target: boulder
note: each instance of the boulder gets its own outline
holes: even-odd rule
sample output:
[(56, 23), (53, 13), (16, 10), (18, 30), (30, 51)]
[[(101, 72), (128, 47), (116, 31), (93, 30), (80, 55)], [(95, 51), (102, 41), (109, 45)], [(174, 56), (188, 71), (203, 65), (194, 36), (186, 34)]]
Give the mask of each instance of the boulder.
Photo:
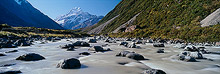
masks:
[(189, 45), (185, 47), (184, 50), (185, 51), (191, 51), (192, 52), (199, 51), (196, 47), (192, 45)]
[(29, 40), (29, 42), (25, 40), (17, 40), (14, 44), (18, 46), (30, 46), (31, 44)]
[(110, 40), (108, 39), (106, 39), (105, 42), (110, 42)]
[(203, 53), (197, 52), (190, 52), (189, 55), (190, 56), (196, 59), (204, 59), (203, 55), (201, 54)]
[(187, 52), (183, 52), (179, 54), (178, 55), (178, 59), (183, 61), (190, 62), (196, 62), (196, 59), (202, 59), (203, 57), (200, 53), (196, 54), (196, 53)]
[(137, 43), (135, 44), (142, 44), (143, 42), (139, 40), (135, 42)]
[(128, 46), (128, 42), (121, 42), (120, 45), (127, 46)]
[(70, 47), (66, 50), (69, 51), (75, 51), (74, 47)]
[(0, 52), (0, 56), (7, 56), (5, 54), (1, 53)]
[(155, 42), (151, 39), (150, 39), (145, 42), (149, 43), (151, 43)]
[(135, 43), (133, 42), (127, 46), (129, 47), (127, 48), (136, 48), (137, 47)]
[(104, 44), (104, 45), (101, 46), (103, 47), (110, 46), (108, 44)]
[(7, 53), (11, 53), (18, 52), (18, 50), (11, 50), (13, 51), (4, 52)]
[(145, 70), (141, 73), (144, 74), (166, 74), (164, 71), (156, 69), (148, 69), (146, 70)]
[(87, 55), (87, 56), (92, 54), (88, 53), (90, 52), (81, 52), (83, 53), (79, 53), (79, 55)]
[(179, 60), (180, 60), (188, 62), (196, 62), (196, 59), (190, 56), (180, 56)]
[(153, 44), (154, 47), (165, 47), (165, 45), (161, 43), (156, 43), (158, 44)]
[(114, 40), (110, 40), (109, 43), (116, 43), (116, 41)]
[(214, 46), (212, 44), (206, 43), (205, 42), (204, 46)]
[(2, 48), (16, 48), (17, 46), (11, 43), (7, 43), (7, 44), (2, 45)]
[(33, 53), (29, 53), (18, 57), (17, 59), (16, 57), (16, 60), (29, 61), (36, 61), (46, 59), (44, 57), (38, 54)]
[(127, 57), (125, 56), (129, 53), (136, 53), (134, 52), (126, 51), (122, 51), (118, 53), (117, 52), (116, 56)]
[(55, 38), (53, 38), (53, 40), (60, 41), (62, 39), (57, 37)]
[(99, 46), (94, 46), (89, 49), (91, 51), (101, 52), (110, 51), (109, 49), (104, 49), (103, 47)]
[(159, 49), (158, 48), (157, 53), (164, 53), (164, 49)]
[(176, 48), (183, 49), (187, 46), (184, 44), (176, 44), (174, 47)]
[(145, 60), (145, 58), (141, 55), (137, 53), (128, 51), (121, 51), (123, 52), (119, 52), (119, 53), (115, 55), (118, 56), (125, 57), (136, 60)]
[(75, 46), (79, 46), (86, 47), (90, 47), (90, 44), (86, 42), (82, 41), (78, 41), (72, 44)]
[(74, 48), (74, 45), (72, 44), (67, 44), (65, 45), (64, 45), (59, 46), (63, 49), (67, 49), (71, 47)]
[(1, 67), (6, 67), (15, 65), (17, 64), (7, 64), (0, 66)]
[(41, 41), (40, 45), (41, 44), (46, 44), (48, 42), (44, 41)]
[(91, 39), (90, 38), (89, 43), (97, 43), (96, 39)]
[(0, 74), (18, 74), (23, 73), (19, 70), (13, 70), (9, 71), (0, 71)]
[(129, 53), (125, 56), (131, 59), (138, 60), (145, 60), (145, 59), (142, 55), (135, 53)]
[(57, 68), (68, 69), (76, 69), (81, 67), (81, 64), (79, 60), (74, 58), (72, 58), (68, 59), (62, 60), (57, 64)]
[(127, 41), (133, 41), (129, 38), (127, 39), (125, 40)]

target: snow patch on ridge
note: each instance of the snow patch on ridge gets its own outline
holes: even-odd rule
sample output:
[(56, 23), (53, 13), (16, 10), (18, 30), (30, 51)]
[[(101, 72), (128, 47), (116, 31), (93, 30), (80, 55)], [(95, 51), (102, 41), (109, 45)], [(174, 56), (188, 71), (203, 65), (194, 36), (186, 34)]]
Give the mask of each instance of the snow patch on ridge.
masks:
[(20, 5), (22, 4), (22, 2), (28, 3), (27, 2), (26, 0), (15, 0), (16, 3)]

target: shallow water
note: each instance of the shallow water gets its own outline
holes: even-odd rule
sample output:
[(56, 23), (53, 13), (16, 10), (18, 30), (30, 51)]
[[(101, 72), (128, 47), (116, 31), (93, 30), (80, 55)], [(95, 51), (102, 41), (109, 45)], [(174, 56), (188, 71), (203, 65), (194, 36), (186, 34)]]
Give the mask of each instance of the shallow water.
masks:
[[(91, 56), (83, 56), (77, 55), (81, 52), (88, 51), (89, 47), (77, 47), (76, 51), (67, 51), (64, 49), (59, 48), (59, 45), (69, 44), (70, 42), (63, 39), (63, 40), (56, 42), (51, 42), (44, 44), (38, 44), (41, 42), (35, 42), (34, 45), (26, 47), (12, 48), (6, 48), (0, 49), (0, 52), (4, 52), (12, 50), (18, 50), (18, 52), (12, 53), (6, 53), (7, 56), (0, 57), (0, 65), (11, 64), (15, 64), (15, 65), (7, 67), (0, 67), (0, 70), (21, 70), (23, 74), (52, 74), (50, 73), (57, 74), (65, 74), (69, 73), (78, 74), (129, 74), (140, 74), (145, 69), (150, 67), (152, 68), (164, 70), (166, 73), (171, 74), (208, 74), (219, 74), (220, 72), (220, 68), (212, 65), (220, 64), (220, 55), (212, 54), (205, 54), (204, 57), (206, 57), (214, 60), (215, 61), (203, 60), (198, 60), (201, 62), (185, 62), (171, 59), (170, 57), (176, 55), (182, 51), (184, 51), (181, 49), (173, 48), (174, 45), (167, 45), (162, 49), (166, 49), (164, 54), (160, 54), (156, 53), (157, 49), (161, 49), (160, 48), (156, 48), (151, 45), (153, 44), (138, 44), (141, 48), (142, 49), (127, 48), (122, 46), (118, 46), (119, 43), (106, 43), (102, 41), (98, 41), (98, 43), (91, 43), (90, 42), (91, 46), (109, 44), (109, 46), (103, 48), (111, 48), (112, 51), (110, 51), (102, 53), (101, 52), (95, 53), (91, 52)], [(63, 59), (67, 59), (68, 58), (78, 58), (80, 61), (82, 65), (80, 69), (65, 69), (56, 68), (57, 63), (61, 60)], [(124, 50), (134, 51), (141, 54), (145, 57), (145, 58), (150, 60), (144, 60), (139, 62), (134, 60), (122, 57), (115, 57), (116, 53), (117, 53)], [(45, 60), (28, 62), (15, 60), (15, 59), (21, 55), (25, 54), (26, 53), (36, 53), (41, 55), (45, 57), (46, 58)], [(207, 47), (208, 50), (213, 51), (220, 51), (220, 49), (215, 47)], [(82, 39), (72, 39), (71, 41), (76, 42), (74, 41), (81, 40)], [(120, 64), (120, 63), (124, 63), (125, 64)], [(83, 41), (87, 41), (89, 40), (85, 40)]]

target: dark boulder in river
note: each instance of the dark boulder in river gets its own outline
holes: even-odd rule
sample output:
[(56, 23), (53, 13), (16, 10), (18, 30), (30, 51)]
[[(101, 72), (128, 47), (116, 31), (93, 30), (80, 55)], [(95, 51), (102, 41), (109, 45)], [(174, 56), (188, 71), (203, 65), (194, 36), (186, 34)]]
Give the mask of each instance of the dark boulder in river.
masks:
[(79, 53), (79, 55), (92, 55), (88, 52), (81, 52), (83, 53)]
[(144, 71), (143, 70), (142, 74), (166, 74), (164, 71), (155, 69), (148, 69)]
[(67, 49), (71, 47), (75, 48), (74, 47), (74, 45), (72, 44), (68, 44), (64, 45), (59, 46), (63, 49)]
[(158, 48), (157, 53), (164, 53), (164, 49), (159, 49)]
[(165, 47), (165, 45), (161, 43), (156, 43), (158, 44), (153, 44), (154, 47)]
[(90, 38), (89, 43), (97, 43), (96, 39), (91, 39)]
[(145, 59), (142, 55), (135, 53), (129, 53), (125, 56), (131, 59), (138, 60), (145, 60)]
[(127, 57), (125, 56), (129, 53), (136, 53), (134, 52), (126, 51), (122, 51), (117, 54), (116, 55), (116, 56)]
[(103, 47), (99, 46), (94, 46), (88, 50), (92, 51), (101, 52), (110, 51), (110, 49), (104, 49)]
[(115, 55), (118, 56), (125, 57), (136, 60), (145, 60), (145, 58), (141, 55), (137, 53), (128, 51), (121, 51), (123, 52), (119, 52), (119, 53)]
[(90, 47), (90, 44), (86, 42), (82, 41), (78, 41), (72, 44), (75, 46), (79, 46), (86, 47)]
[(20, 70), (16, 71), (18, 70), (14, 71), (0, 71), (0, 74), (18, 74), (22, 73)]
[(0, 56), (7, 56), (5, 54), (1, 53), (0, 52)]
[(29, 61), (36, 61), (46, 59), (44, 57), (38, 54), (33, 53), (29, 53), (18, 57), (17, 59), (16, 57), (16, 60)]
[(74, 58), (72, 58), (68, 59), (62, 60), (58, 63), (57, 68), (68, 69), (76, 69), (81, 67), (81, 64), (79, 60)]
[(18, 52), (18, 50), (11, 50), (13, 51), (4, 52), (7, 53), (11, 53)]
[(69, 51), (75, 51), (75, 48), (74, 47), (70, 47), (66, 50)]

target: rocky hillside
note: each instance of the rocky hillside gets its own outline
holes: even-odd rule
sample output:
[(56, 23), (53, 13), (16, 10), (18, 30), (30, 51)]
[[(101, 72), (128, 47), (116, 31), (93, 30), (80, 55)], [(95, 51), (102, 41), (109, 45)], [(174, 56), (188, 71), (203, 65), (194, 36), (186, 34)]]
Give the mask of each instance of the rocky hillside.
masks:
[(70, 12), (65, 15), (63, 15), (59, 17), (56, 18), (55, 21), (60, 24), (60, 25), (66, 29), (70, 29), (74, 30), (76, 29), (83, 28), (94, 25), (95, 24), (99, 22), (104, 16), (99, 16), (93, 15), (87, 12), (84, 12), (80, 9), (82, 8), (76, 7), (74, 8), (70, 11)]
[(202, 27), (208, 26), (215, 25), (220, 23), (220, 8), (218, 9), (214, 12), (208, 16), (200, 22), (202, 25)]
[(0, 5), (0, 24), (9, 24), (7, 25), (18, 27), (18, 26), (25, 27), (36, 27), (41, 28), (58, 29), (65, 29), (63, 28), (47, 16), (42, 13), (31, 5), (28, 1), (24, 0), (1, 0)]
[(149, 0), (122, 0), (118, 5), (101, 20), (98, 24), (93, 26), (93, 27), (87, 29), (88, 33), (93, 34), (109, 34), (110, 36), (117, 37), (145, 37), (158, 38), (177, 39), (181, 39), (185, 40), (189, 42), (197, 42), (216, 41), (220, 41), (220, 25), (201, 27), (202, 24), (200, 22), (208, 16), (219, 8), (220, 8), (220, 0), (198, 0), (194, 1), (190, 0), (159, 0), (155, 1)]

